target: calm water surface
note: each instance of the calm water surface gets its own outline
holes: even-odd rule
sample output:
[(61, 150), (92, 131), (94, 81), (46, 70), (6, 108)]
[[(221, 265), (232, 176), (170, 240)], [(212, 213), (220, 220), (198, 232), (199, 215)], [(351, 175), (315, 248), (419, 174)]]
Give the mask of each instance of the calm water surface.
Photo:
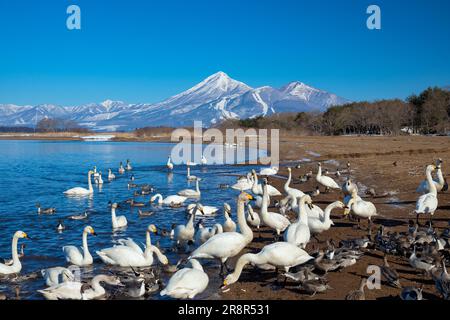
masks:
[[(151, 222), (161, 228), (169, 229), (172, 223), (186, 223), (185, 208), (167, 208), (149, 205), (142, 210), (155, 210), (155, 215), (145, 218), (139, 218), (136, 209), (125, 208), (119, 209), (118, 214), (125, 215), (128, 221), (128, 227), (118, 232), (112, 233), (110, 212), (108, 206), (108, 201), (119, 202), (131, 198), (134, 190), (128, 190), (127, 184), (132, 173), (136, 176), (135, 184), (148, 183), (152, 185), (164, 196), (177, 193), (180, 189), (196, 187), (186, 181), (186, 166), (176, 166), (172, 174), (168, 174), (165, 164), (173, 144), (156, 143), (82, 142), (52, 141), (0, 141), (0, 224), (0, 257), (9, 259), (11, 255), (11, 239), (15, 231), (20, 230), (27, 232), (34, 240), (21, 239), (19, 243), (26, 243), (25, 256), (22, 260), (23, 267), (21, 275), (26, 275), (48, 267), (67, 266), (61, 248), (65, 245), (74, 245), (81, 246), (81, 234), (84, 227), (91, 224), (99, 235), (88, 239), (90, 251), (94, 258), (94, 266), (83, 270), (83, 277), (89, 278), (96, 274), (107, 270), (95, 254), (96, 250), (112, 246), (114, 240), (130, 237), (139, 243), (145, 242), (145, 230)], [(222, 206), (224, 202), (228, 202), (235, 212), (236, 191), (231, 189), (219, 189), (219, 183), (232, 184), (236, 181), (236, 175), (246, 173), (251, 167), (225, 165), (221, 166), (210, 165), (192, 167), (191, 174), (202, 178), (200, 186), (202, 193), (200, 202), (205, 205)], [(22, 280), (0, 279), (0, 292), (13, 293), (16, 287), (20, 288), (20, 296), (24, 299), (43, 299), (36, 290), (46, 287), (41, 277), (34, 280)], [(95, 165), (103, 174), (104, 186), (100, 189), (94, 186), (94, 196), (77, 199), (68, 197), (62, 194), (67, 189), (78, 186), (87, 188), (87, 172)], [(220, 284), (219, 278), (211, 275), (209, 290), (198, 298), (205, 298), (213, 296)], [(134, 171), (121, 175), (117, 174), (118, 163), (130, 158)], [(38, 215), (35, 205), (39, 201), (43, 207), (57, 207), (57, 214), (49, 216)], [(75, 221), (64, 219), (73, 214), (81, 214), (89, 209), (90, 215), (88, 220)], [(158, 240), (163, 249), (170, 248), (172, 244), (169, 239), (154, 235), (152, 239), (154, 244)], [(206, 220), (206, 226), (223, 221), (222, 210), (216, 216)], [(59, 219), (63, 219), (67, 229), (62, 234), (55, 231)], [(167, 254), (172, 265), (178, 261), (180, 255), (167, 250)], [(108, 168), (112, 168), (118, 179), (110, 183), (107, 180)], [(218, 272), (214, 262), (204, 261), (214, 275)], [(150, 196), (136, 199), (138, 201), (149, 201)], [(158, 293), (150, 297), (156, 299), (160, 297)]]

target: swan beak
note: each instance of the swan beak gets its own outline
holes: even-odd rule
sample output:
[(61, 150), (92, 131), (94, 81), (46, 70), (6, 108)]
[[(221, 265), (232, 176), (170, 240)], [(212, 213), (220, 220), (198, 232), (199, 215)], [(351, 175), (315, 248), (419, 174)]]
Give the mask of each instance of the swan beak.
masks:
[(226, 279), (223, 281), (223, 285), (226, 286), (228, 285), (228, 283)]
[(158, 230), (157, 230), (156, 226), (151, 226), (150, 230), (154, 233), (157, 234)]
[(23, 236), (25, 238), (31, 240), (31, 236), (30, 238), (27, 233), (24, 233)]
[(245, 197), (246, 196), (248, 200), (254, 200), (254, 197), (251, 195), (247, 193), (245, 193)]
[(344, 216), (347, 216), (350, 212), (350, 208), (349, 207), (345, 207), (344, 210)]

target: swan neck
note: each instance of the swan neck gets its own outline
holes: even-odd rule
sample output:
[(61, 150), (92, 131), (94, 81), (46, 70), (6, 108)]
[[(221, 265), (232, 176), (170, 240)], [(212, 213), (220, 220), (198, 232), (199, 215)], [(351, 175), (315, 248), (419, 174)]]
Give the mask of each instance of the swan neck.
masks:
[(146, 233), (146, 248), (150, 248), (152, 244), (151, 245), (151, 240), (150, 231), (147, 230)]
[(289, 170), (288, 173), (288, 179), (285, 184), (285, 190), (289, 190), (290, 188), (289, 186), (291, 182), (292, 174), (291, 170)]
[(432, 178), (431, 171), (432, 170), (426, 170), (426, 173), (427, 181), (429, 188), (431, 194), (437, 195), (437, 190), (434, 182)]
[(93, 189), (91, 179), (91, 174), (89, 171), (88, 176), (88, 187), (90, 192), (93, 192)]
[(255, 254), (248, 253), (243, 255), (238, 259), (234, 272), (231, 274), (235, 282), (240, 278), (242, 271), (245, 266), (246, 265), (251, 262), (256, 262), (257, 255)]
[(244, 210), (245, 202), (240, 199), (238, 199), (237, 208), (237, 217), (239, 229), (242, 235), (246, 238), (248, 242), (251, 242), (253, 238), (253, 232), (247, 224), (247, 222), (245, 218), (245, 214)]
[(12, 253), (13, 265), (20, 264), (17, 248), (18, 248), (18, 237), (16, 236), (14, 236), (12, 242)]
[(87, 232), (83, 232), (82, 240), (84, 255), (84, 259), (85, 259), (90, 256), (90, 252), (89, 252), (87, 239), (88, 235)]

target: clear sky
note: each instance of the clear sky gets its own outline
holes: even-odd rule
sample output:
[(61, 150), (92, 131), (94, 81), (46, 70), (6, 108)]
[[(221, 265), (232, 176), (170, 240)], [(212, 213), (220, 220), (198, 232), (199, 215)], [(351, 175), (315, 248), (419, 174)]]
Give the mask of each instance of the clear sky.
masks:
[[(297, 80), (353, 100), (400, 97), (404, 98), (429, 86), (450, 85), (450, 1), (446, 0), (320, 0), (312, 1), (290, 0), (115, 0), (15, 0), (0, 2), (0, 103), (28, 104), (51, 103), (69, 105), (103, 101), (107, 99), (121, 100), (132, 103), (159, 101), (190, 87), (209, 75), (220, 70), (253, 87), (267, 85), (278, 87), (290, 81)], [(371, 4), (378, 4), (382, 11), (382, 31), (371, 31), (366, 28), (366, 8)], [(69, 31), (66, 27), (66, 9), (72, 3), (81, 7), (82, 30)]]

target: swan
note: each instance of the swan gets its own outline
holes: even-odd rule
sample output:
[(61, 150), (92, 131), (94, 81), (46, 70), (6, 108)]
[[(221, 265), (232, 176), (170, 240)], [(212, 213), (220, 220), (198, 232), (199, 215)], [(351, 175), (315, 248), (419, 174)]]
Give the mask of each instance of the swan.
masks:
[(115, 174), (113, 174), (111, 169), (108, 169), (108, 180), (111, 181), (115, 179), (116, 178)]
[(195, 241), (194, 241), (197, 246), (199, 246), (206, 242), (208, 240), (213, 236), (220, 233), (223, 233), (223, 229), (222, 225), (217, 223), (213, 227), (209, 228), (205, 228), (203, 225), (203, 221), (201, 219), (198, 224), (198, 229), (196, 233), (195, 234)]
[[(437, 192), (439, 192), (443, 189), (446, 182), (443, 176), (442, 169), (441, 170), (442, 159), (437, 159), (436, 164), (437, 171), (436, 173), (438, 180), (432, 180), (434, 185), (435, 185)], [(420, 193), (425, 194), (430, 193), (431, 189), (429, 187), (427, 179), (425, 179), (425, 180), (421, 182), (419, 186), (416, 190), (417, 193)]]
[(157, 233), (156, 225), (150, 224), (146, 231), (146, 239), (145, 252), (131, 239), (121, 239), (117, 241), (121, 244), (120, 245), (116, 245), (110, 248), (103, 249), (99, 251), (96, 251), (97, 254), (104, 263), (108, 265), (114, 265), (122, 267), (148, 267), (152, 265), (154, 260), (153, 253), (155, 253), (159, 261), (164, 265), (168, 265), (168, 259), (157, 247), (152, 245), (150, 234), (153, 233)]
[(199, 187), (199, 180), (201, 179), (197, 179), (196, 182), (196, 189), (194, 190), (190, 189), (186, 189), (182, 190), (177, 193), (180, 196), (182, 196), (190, 198), (197, 198), (201, 196), (201, 193)]
[(202, 154), (201, 163), (203, 165), (207, 165), (208, 162), (205, 156), (203, 155)]
[(221, 262), (221, 274), (224, 267), (227, 268), (226, 263), (227, 259), (235, 256), (241, 252), (253, 239), (253, 232), (247, 224), (245, 219), (244, 206), (248, 201), (254, 199), (251, 195), (241, 191), (237, 201), (237, 217), (239, 228), (239, 232), (227, 232), (216, 234), (194, 251), (188, 259), (198, 259), (202, 258), (211, 259), (219, 259)]
[(299, 205), (294, 208), (297, 214), (297, 221), (289, 225), (284, 234), (284, 240), (289, 243), (293, 244), (302, 248), (305, 249), (307, 244), (310, 239), (310, 230), (308, 224), (308, 217), (307, 213), (305, 209), (305, 204), (311, 205), (312, 203), (311, 197), (309, 195), (305, 195), (300, 198)]
[(301, 198), (304, 194), (303, 192), (297, 189), (291, 188), (289, 186), (291, 182), (292, 176), (292, 171), (290, 167), (286, 170), (288, 170), (288, 179), (285, 184), (284, 186), (284, 190), (287, 195), (290, 196), (297, 198)]
[(332, 225), (334, 225), (333, 221), (330, 219), (330, 215), (332, 211), (336, 208), (343, 208), (346, 206), (340, 201), (335, 201), (326, 207), (325, 209), (323, 218), (316, 218), (308, 217), (308, 224), (311, 234), (318, 234), (324, 231), (329, 230)]
[(160, 293), (161, 297), (167, 295), (173, 298), (180, 299), (192, 299), (198, 294), (203, 292), (206, 288), (208, 284), (209, 280), (208, 274), (204, 272), (203, 268), (199, 262), (195, 259), (190, 259), (191, 268), (186, 267), (176, 272), (170, 279), (167, 285)]
[(19, 239), (30, 239), (26, 233), (22, 231), (17, 231), (14, 235), (12, 241), (12, 264), (8, 265), (0, 263), (0, 275), (3, 275), (16, 274), (20, 272), (22, 268), (17, 249)]
[(238, 180), (235, 184), (230, 187), (233, 188), (233, 189), (241, 191), (246, 191), (251, 189), (253, 185), (252, 176), (251, 178), (251, 173), (248, 173), (246, 177), (243, 177), (239, 179)]
[(272, 212), (268, 212), (268, 194), (267, 181), (268, 180), (264, 179), (263, 184), (263, 188), (264, 194), (262, 198), (262, 202), (261, 206), (260, 217), (263, 223), (270, 228), (275, 230), (278, 236), (290, 225), (290, 221), (285, 217), (281, 214)]
[(124, 174), (125, 172), (125, 167), (124, 169), (123, 164), (124, 163), (120, 162), (118, 172), (120, 174)]
[(230, 217), (231, 212), (231, 208), (229, 204), (225, 203), (224, 206), (224, 211), (225, 221), (223, 225), (223, 231), (226, 232), (235, 232), (236, 230), (236, 224)]
[(194, 240), (195, 231), (194, 224), (195, 214), (196, 216), (197, 211), (201, 211), (202, 206), (198, 203), (189, 218), (188, 222), (184, 225), (177, 225), (174, 229), (174, 233), (173, 238), (175, 239), (177, 246), (184, 246), (189, 243), (189, 242)]
[(189, 181), (194, 181), (198, 179), (195, 175), (191, 175), (190, 172), (190, 168), (191, 167), (187, 166), (187, 174), (186, 179)]
[(426, 175), (428, 184), (429, 192), (420, 196), (417, 201), (415, 210), (416, 216), (416, 221), (418, 225), (419, 214), (423, 213), (424, 214), (430, 214), (430, 222), (432, 222), (432, 218), (438, 206), (437, 189), (432, 178), (431, 173), (436, 169), (436, 165), (429, 165), (426, 169)]
[(174, 166), (171, 160), (171, 158), (169, 155), (168, 160), (166, 165), (168, 169), (169, 170), (173, 170)]
[(74, 246), (64, 246), (62, 249), (64, 253), (67, 262), (74, 265), (81, 266), (85, 266), (93, 264), (93, 259), (89, 251), (88, 247), (87, 238), (88, 234), (96, 236), (94, 229), (90, 226), (86, 226), (83, 231), (82, 237), (82, 241), (83, 245), (82, 250)]
[(111, 206), (111, 210), (112, 228), (115, 229), (122, 228), (127, 226), (127, 220), (125, 216), (116, 216), (116, 210), (118, 206), (117, 203), (113, 203)]
[(80, 187), (76, 187), (65, 191), (64, 194), (69, 195), (80, 196), (93, 194), (94, 191), (93, 190), (91, 179), (91, 177), (93, 173), (94, 172), (90, 170), (88, 173), (88, 189), (87, 189)]
[(288, 242), (277, 242), (265, 246), (260, 252), (256, 254), (249, 253), (242, 255), (238, 260), (234, 272), (228, 275), (225, 279), (223, 283), (226, 286), (230, 285), (238, 281), (243, 269), (246, 264), (250, 263), (257, 266), (272, 266), (276, 268), (281, 267), (288, 273), (290, 268), (306, 263), (313, 258), (304, 250)]
[(261, 224), (261, 220), (259, 214), (253, 210), (251, 204), (247, 204), (248, 213), (247, 218), (247, 223), (252, 226), (257, 228), (259, 230)]
[[(41, 274), (42, 276), (45, 280), (47, 286), (50, 287), (55, 286), (63, 282), (74, 281), (75, 277), (71, 270), (68, 269), (64, 267), (55, 267), (53, 268), (45, 269), (41, 270)], [(63, 281), (60, 281), (60, 277), (61, 279)]]
[(40, 203), (36, 203), (37, 210), (39, 215), (42, 214), (46, 214), (50, 215), (56, 213), (56, 208), (53, 207), (49, 208), (41, 208), (41, 207)]
[[(206, 216), (210, 216), (216, 214), (219, 209), (218, 207), (210, 206), (206, 206), (202, 205), (202, 214)], [(188, 205), (186, 211), (188, 212), (186, 213), (192, 214), (196, 206), (197, 205), (193, 203)]]
[[(256, 195), (263, 195), (263, 189), (261, 184), (258, 184), (258, 178), (255, 170), (252, 170), (253, 179), (252, 192), (253, 193)], [(268, 192), (268, 196), (281, 196), (282, 194), (274, 187), (270, 185), (267, 185)]]
[(279, 168), (277, 167), (273, 167), (269, 168), (265, 168), (261, 169), (259, 174), (262, 175), (267, 176), (276, 175), (278, 172)]
[(333, 189), (341, 189), (339, 186), (331, 177), (325, 176), (322, 175), (322, 169), (320, 161), (318, 164), (318, 171), (316, 177), (316, 181), (320, 184), (326, 188), (326, 190)]
[(90, 285), (91, 288), (84, 290), (84, 284), (80, 282), (76, 281), (63, 282), (63, 283), (41, 290), (37, 290), (48, 300), (90, 300), (97, 299), (103, 297), (106, 293), (105, 289), (101, 286), (100, 282), (104, 282), (111, 285), (121, 285), (120, 279), (116, 276), (98, 275), (91, 280)]
[(155, 194), (155, 195), (151, 197), (150, 201), (151, 203), (157, 200), (157, 203), (161, 205), (180, 205), (184, 203), (187, 199), (188, 198), (184, 196), (174, 195), (167, 196), (166, 198), (163, 198), (161, 194)]
[(127, 159), (126, 162), (126, 167), (124, 168), (128, 171), (131, 171), (132, 169), (131, 163), (129, 159)]
[(357, 198), (356, 188), (352, 193), (352, 197), (345, 207), (344, 214), (346, 216), (352, 211), (354, 215), (358, 216), (358, 220), (361, 218), (367, 218), (369, 222), (369, 230), (371, 223), (371, 218), (377, 215), (377, 210), (375, 206), (372, 202), (362, 200)]

